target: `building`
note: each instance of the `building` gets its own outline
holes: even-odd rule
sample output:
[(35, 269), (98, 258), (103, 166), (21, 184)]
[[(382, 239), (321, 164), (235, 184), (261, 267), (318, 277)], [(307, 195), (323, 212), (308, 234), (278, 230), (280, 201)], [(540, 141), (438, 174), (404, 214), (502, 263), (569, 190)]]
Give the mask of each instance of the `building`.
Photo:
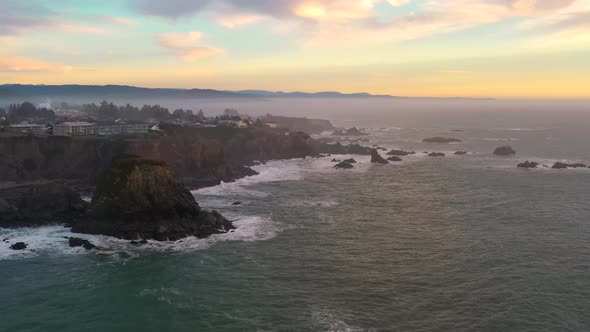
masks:
[(138, 134), (147, 133), (150, 127), (150, 125), (146, 123), (134, 123), (116, 122), (118, 123), (104, 124), (96, 125), (94, 130), (95, 134), (102, 136), (116, 135), (125, 134)]
[(44, 133), (45, 129), (46, 128), (42, 125), (25, 123), (20, 123), (22, 124), (14, 124), (10, 125), (7, 127), (7, 131), (17, 133), (38, 133), (36, 134)]
[(60, 136), (81, 136), (92, 135), (95, 133), (94, 124), (86, 122), (66, 122), (54, 125), (53, 128), (53, 135)]

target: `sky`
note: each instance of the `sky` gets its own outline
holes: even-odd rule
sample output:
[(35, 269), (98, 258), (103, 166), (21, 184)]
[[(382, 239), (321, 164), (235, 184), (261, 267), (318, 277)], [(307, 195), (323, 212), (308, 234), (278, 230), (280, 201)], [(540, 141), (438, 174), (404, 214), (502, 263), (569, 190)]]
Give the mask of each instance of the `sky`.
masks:
[(209, 88), (224, 90), (262, 89), (277, 91), (318, 91), (365, 92), (403, 96), (578, 99), (590, 98), (590, 0), (83, 0), (0, 0), (0, 83), (45, 84), (118, 84), (148, 87)]

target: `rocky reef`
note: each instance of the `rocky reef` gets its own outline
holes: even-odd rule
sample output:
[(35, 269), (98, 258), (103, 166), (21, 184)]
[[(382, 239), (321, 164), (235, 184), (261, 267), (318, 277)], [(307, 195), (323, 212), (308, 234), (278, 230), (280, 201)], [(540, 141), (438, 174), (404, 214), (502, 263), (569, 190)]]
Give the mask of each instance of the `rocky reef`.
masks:
[(202, 210), (188, 189), (182, 184), (176, 181), (169, 166), (162, 160), (143, 158), (132, 155), (123, 155), (113, 159), (111, 164), (98, 184), (87, 214), (82, 220), (73, 225), (72, 231), (79, 233), (107, 235), (125, 239), (154, 239), (159, 241), (176, 240), (189, 236), (203, 238), (215, 234), (227, 232), (235, 228), (231, 222), (215, 211), (210, 212)]
[(567, 163), (557, 162), (551, 167), (554, 169), (559, 169), (578, 168), (587, 168), (587, 165), (582, 163), (575, 163), (571, 164)]
[(519, 168), (537, 168), (539, 165), (539, 163), (530, 161), (526, 160), (528, 161), (522, 162), (524, 163), (520, 163), (516, 166)]
[(413, 151), (409, 151), (399, 150), (393, 149), (387, 153), (387, 155), (394, 156), (403, 156), (414, 155), (417, 154)]
[(335, 136), (366, 136), (370, 134), (368, 134), (363, 132), (358, 129), (359, 128), (354, 127), (346, 130), (338, 130), (333, 132), (332, 135)]

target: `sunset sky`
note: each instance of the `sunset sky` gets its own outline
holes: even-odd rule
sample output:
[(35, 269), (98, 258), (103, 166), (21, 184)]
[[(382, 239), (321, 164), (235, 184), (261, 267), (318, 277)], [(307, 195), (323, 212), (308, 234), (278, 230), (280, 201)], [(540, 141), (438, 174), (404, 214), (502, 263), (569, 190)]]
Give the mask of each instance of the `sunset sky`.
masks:
[(212, 88), (225, 90), (258, 89), (290, 91), (318, 91), (365, 92), (406, 96), (450, 96), (516, 98), (590, 98), (590, 0), (250, 0), (0, 0), (0, 83), (53, 84), (122, 84), (152, 87)]

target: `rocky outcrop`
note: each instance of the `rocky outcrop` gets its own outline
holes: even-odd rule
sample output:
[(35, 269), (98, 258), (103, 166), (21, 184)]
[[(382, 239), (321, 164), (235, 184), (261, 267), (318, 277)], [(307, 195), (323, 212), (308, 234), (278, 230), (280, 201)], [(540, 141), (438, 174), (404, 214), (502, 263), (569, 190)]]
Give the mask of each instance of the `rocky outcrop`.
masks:
[(358, 144), (344, 145), (339, 143), (331, 144), (310, 138), (307, 134), (300, 132), (289, 132), (283, 129), (255, 128), (202, 128), (186, 127), (169, 124), (160, 124), (162, 134), (108, 137), (90, 137), (26, 136), (0, 135), (0, 182), (26, 182), (44, 180), (72, 181), (88, 186), (93, 186), (98, 180), (102, 170), (108, 167), (113, 157), (123, 154), (134, 154), (165, 161), (172, 169), (178, 179), (194, 188), (218, 185), (221, 181), (226, 182), (257, 173), (244, 166), (253, 165), (255, 161), (302, 158), (323, 153), (369, 155), (371, 150)]
[(458, 155), (467, 155), (467, 152), (465, 151), (457, 151), (453, 154)]
[(515, 155), (516, 153), (516, 152), (512, 147), (507, 145), (508, 146), (504, 146), (496, 148), (493, 153), (494, 153), (494, 155), (502, 156), (506, 156)]
[(23, 242), (18, 242), (10, 246), (10, 249), (15, 250), (23, 250), (27, 248), (29, 246)]
[(98, 185), (86, 217), (72, 227), (72, 231), (79, 233), (99, 234), (128, 239), (154, 239), (159, 241), (176, 240), (189, 236), (203, 238), (214, 234), (227, 232), (235, 228), (231, 222), (215, 211), (210, 212), (202, 210), (188, 189), (182, 184), (176, 182), (171, 170), (163, 160), (140, 158), (136, 156), (125, 155), (115, 158)]
[(554, 169), (559, 169), (578, 168), (587, 168), (587, 165), (580, 163), (569, 164), (567, 163), (557, 162), (551, 167)]
[(355, 167), (352, 164), (345, 161), (343, 161), (334, 166), (334, 168), (339, 169), (351, 169)]
[(403, 156), (413, 155), (417, 154), (413, 151), (406, 151), (393, 149), (387, 153), (387, 155), (394, 156)]
[(428, 157), (445, 157), (446, 155), (444, 153), (436, 152), (432, 152), (428, 154)]
[(432, 138), (427, 138), (422, 141), (422, 142), (427, 143), (437, 143), (444, 144), (453, 143), (457, 143), (462, 142), (461, 140), (456, 138), (436, 137), (430, 137)]
[(68, 239), (68, 243), (69, 247), (82, 247), (88, 250), (96, 249), (96, 246), (90, 242), (90, 241), (75, 237), (71, 237)]
[(34, 226), (49, 224), (70, 224), (75, 222), (83, 216), (89, 204), (82, 200), (79, 194), (69, 187), (61, 183), (45, 183), (41, 184), (22, 185), (6, 188), (0, 190), (0, 227), (11, 227)]
[(371, 152), (371, 163), (384, 164), (388, 164), (389, 162), (379, 155), (378, 151), (376, 149), (372, 149)]
[(355, 159), (351, 158), (349, 159), (343, 160), (343, 162), (351, 164), (354, 164), (358, 162)]
[(402, 159), (396, 156), (392, 156), (387, 159), (388, 161), (399, 162), (403, 161)]
[(539, 165), (540, 164), (536, 162), (532, 162), (527, 160), (527, 161), (524, 162), (517, 165), (518, 168), (526, 168), (528, 169), (533, 168), (537, 168)]

